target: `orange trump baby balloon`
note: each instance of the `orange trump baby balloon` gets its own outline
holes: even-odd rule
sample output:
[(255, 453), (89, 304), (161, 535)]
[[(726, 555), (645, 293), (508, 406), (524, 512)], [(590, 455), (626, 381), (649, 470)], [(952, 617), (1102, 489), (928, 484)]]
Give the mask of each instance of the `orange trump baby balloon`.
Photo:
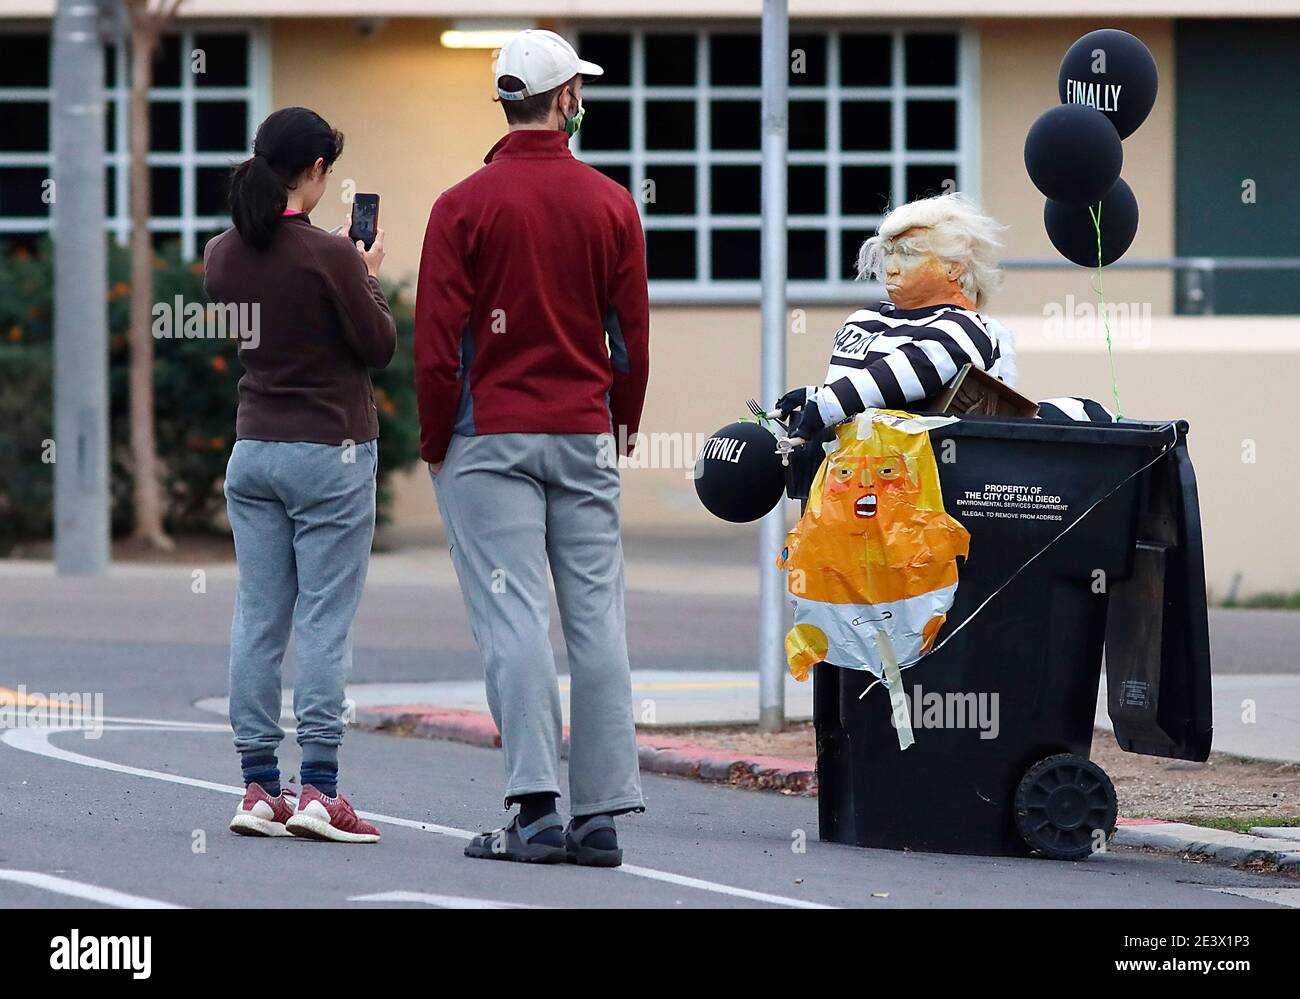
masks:
[(795, 607), (795, 625), (786, 638), (787, 659), (793, 676), (804, 681), (811, 667), (822, 660), (883, 675), (887, 656), (899, 663), (912, 661), (931, 648), (955, 596), (958, 580), (957, 558), (968, 556), (969, 532), (945, 511), (929, 430), (954, 422), (952, 417), (919, 417), (898, 411), (870, 410), (837, 429), (838, 447), (824, 462), (812, 486), (804, 516), (788, 535), (778, 565), (788, 571), (788, 589)]

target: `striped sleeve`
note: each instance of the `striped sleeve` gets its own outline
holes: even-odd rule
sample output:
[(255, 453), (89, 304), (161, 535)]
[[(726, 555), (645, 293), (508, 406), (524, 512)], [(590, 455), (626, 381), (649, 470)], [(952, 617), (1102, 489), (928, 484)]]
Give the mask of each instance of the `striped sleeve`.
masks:
[(901, 344), (857, 367), (844, 364), (833, 365), (838, 377), (831, 380), (813, 397), (827, 426), (838, 423), (869, 408), (902, 408), (935, 395), (968, 363), (987, 371), (999, 357), (997, 342), (974, 314), (949, 310), (920, 323), (895, 326), (889, 330), (889, 339), (906, 338)]
[(946, 335), (961, 348), (971, 363), (982, 370), (987, 370), (993, 364), (995, 347), (992, 338), (979, 321), (969, 314), (951, 311), (943, 313), (927, 324), (926, 328)]
[(1039, 402), (1039, 419), (1049, 422), (1076, 422), (1109, 423), (1117, 422), (1115, 416), (1105, 407), (1094, 400), (1076, 397), (1059, 397)]

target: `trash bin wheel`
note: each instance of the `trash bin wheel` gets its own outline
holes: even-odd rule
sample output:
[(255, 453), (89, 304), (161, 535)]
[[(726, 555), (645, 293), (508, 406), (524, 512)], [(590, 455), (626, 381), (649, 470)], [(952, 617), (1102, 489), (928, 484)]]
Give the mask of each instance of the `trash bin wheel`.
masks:
[(1032, 850), (1050, 859), (1079, 860), (1088, 857), (1098, 845), (1095, 830), (1104, 830), (1107, 840), (1114, 830), (1117, 816), (1117, 797), (1111, 780), (1099, 766), (1084, 757), (1069, 753), (1050, 756), (1033, 765), (1020, 781), (1015, 798), (1015, 821), (1021, 836)]

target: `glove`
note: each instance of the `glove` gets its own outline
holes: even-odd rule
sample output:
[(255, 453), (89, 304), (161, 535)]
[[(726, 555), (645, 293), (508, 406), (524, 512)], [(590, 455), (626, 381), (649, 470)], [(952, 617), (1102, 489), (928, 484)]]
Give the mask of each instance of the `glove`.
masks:
[(800, 438), (805, 442), (811, 441), (826, 428), (818, 406), (814, 401), (806, 401), (801, 414), (800, 419), (790, 436)]
[(805, 386), (790, 391), (783, 395), (774, 405), (773, 409), (779, 412), (783, 421), (788, 421), (794, 412), (801, 409), (805, 406), (808, 396), (817, 390), (812, 386)]

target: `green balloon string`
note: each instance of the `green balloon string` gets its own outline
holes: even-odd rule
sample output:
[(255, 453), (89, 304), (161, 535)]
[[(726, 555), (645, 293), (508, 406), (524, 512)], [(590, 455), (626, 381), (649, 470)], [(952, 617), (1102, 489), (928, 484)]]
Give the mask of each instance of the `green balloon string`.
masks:
[(1109, 318), (1104, 295), (1102, 254), (1101, 217), (1102, 203), (1098, 202), (1095, 208), (1089, 206), (1089, 213), (1094, 223), (1097, 239), (1098, 262), (1097, 267), (1097, 280), (1094, 290), (1098, 294), (1099, 308), (1105, 331), (1113, 394), (1117, 419), (1122, 420), (1123, 415), (1118, 388)]

